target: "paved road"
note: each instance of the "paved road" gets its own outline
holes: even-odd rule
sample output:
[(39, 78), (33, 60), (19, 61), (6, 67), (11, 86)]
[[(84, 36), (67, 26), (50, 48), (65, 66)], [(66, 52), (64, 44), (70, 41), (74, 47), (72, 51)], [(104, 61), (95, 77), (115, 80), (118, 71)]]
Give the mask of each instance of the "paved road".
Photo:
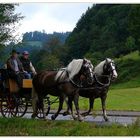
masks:
[[(126, 126), (130, 124), (132, 124), (138, 119), (136, 118), (140, 118), (140, 112), (134, 111), (107, 111), (108, 117), (109, 117), (109, 121), (107, 122), (105, 122), (102, 116), (102, 111), (96, 111), (95, 114), (97, 115), (91, 115), (84, 117), (84, 121), (89, 122), (90, 122), (101, 125), (111, 125), (112, 123), (121, 124)], [(62, 113), (55, 119), (58, 120), (72, 120), (74, 119), (70, 116), (72, 115), (64, 116), (63, 117)], [(24, 116), (24, 118), (28, 118), (29, 120), (31, 118), (32, 110), (29, 109), (27, 113)], [(51, 110), (49, 115), (48, 115), (47, 119), (51, 120), (52, 113), (53, 115), (55, 111), (56, 110)], [(63, 110), (62, 112), (64, 112)], [(1, 113), (0, 115), (1, 117)]]
[[(136, 121), (138, 117), (126, 116), (109, 116), (109, 121), (107, 122), (106, 123), (101, 115), (94, 116), (90, 115), (88, 117), (87, 115), (84, 119), (84, 121), (89, 122), (90, 122), (100, 125), (111, 125), (113, 123), (121, 124), (126, 126), (130, 124), (132, 124)], [(64, 116), (61, 114), (55, 119), (58, 120), (73, 120), (71, 116), (72, 115)], [(25, 118), (31, 118), (31, 113), (27, 113), (24, 117)], [(47, 118), (47, 119), (51, 120), (51, 115), (53, 114), (49, 114)]]

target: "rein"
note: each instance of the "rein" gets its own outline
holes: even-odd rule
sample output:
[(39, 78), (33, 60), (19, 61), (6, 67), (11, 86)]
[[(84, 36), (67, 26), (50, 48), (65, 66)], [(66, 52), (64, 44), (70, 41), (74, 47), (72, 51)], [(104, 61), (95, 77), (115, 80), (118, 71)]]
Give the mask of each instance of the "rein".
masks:
[(84, 86), (76, 84), (73, 80), (69, 78), (69, 74), (67, 70), (65, 69), (66, 72), (70, 82), (75, 86), (79, 88), (82, 88)]

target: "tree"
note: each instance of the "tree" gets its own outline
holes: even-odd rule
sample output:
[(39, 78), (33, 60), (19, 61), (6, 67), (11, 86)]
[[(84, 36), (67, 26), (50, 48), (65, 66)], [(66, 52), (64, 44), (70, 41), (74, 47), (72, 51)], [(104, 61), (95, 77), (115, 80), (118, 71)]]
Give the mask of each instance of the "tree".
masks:
[(14, 31), (15, 33), (15, 23), (16, 23), (24, 17), (19, 14), (15, 14), (14, 11), (15, 13), (15, 6), (18, 6), (14, 4), (0, 4), (0, 47), (6, 46), (5, 45), (5, 43), (8, 42), (13, 39), (12, 34)]
[[(97, 54), (98, 59), (102, 59), (102, 56), (106, 57), (109, 56), (114, 57), (118, 57), (127, 53), (124, 48), (126, 41), (129, 36), (131, 36), (137, 41), (135, 37), (131, 35), (131, 33), (129, 29), (129, 17), (131, 17), (130, 12), (133, 13), (131, 9), (133, 7), (130, 5), (122, 5), (118, 4), (114, 5), (102, 4), (98, 4), (88, 9), (86, 13), (82, 15), (73, 31), (69, 36), (66, 41), (66, 43), (69, 48), (69, 59), (76, 58), (81, 58), (88, 54), (95, 54), (89, 56), (94, 58)], [(139, 24), (140, 22), (136, 22), (137, 23), (136, 25), (138, 28), (138, 32), (140, 31), (139, 28)], [(139, 9), (137, 7), (137, 12), (134, 13), (139, 13)], [(132, 25), (136, 24), (132, 20), (132, 22), (131, 26)], [(139, 14), (137, 16), (137, 20), (139, 21)], [(140, 36), (140, 33), (136, 34)], [(103, 55), (98, 55), (100, 53)]]
[(140, 5), (132, 5), (131, 8), (129, 15), (129, 30), (131, 34), (135, 39), (136, 44), (138, 47), (137, 48), (139, 51), (140, 53)]
[(125, 46), (126, 50), (129, 52), (133, 51), (136, 47), (135, 40), (132, 36), (129, 36), (126, 41)]
[(44, 41), (43, 48), (43, 49), (51, 53), (58, 47), (62, 44), (61, 43), (60, 40), (56, 37), (54, 37), (50, 39), (47, 43), (45, 42)]

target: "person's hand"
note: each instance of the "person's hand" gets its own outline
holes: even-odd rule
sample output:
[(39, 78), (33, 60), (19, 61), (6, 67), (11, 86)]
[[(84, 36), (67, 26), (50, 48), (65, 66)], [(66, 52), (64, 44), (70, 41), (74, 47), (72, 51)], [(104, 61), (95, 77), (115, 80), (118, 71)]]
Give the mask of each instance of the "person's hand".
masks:
[(38, 73), (35, 72), (33, 72), (33, 76), (34, 76)]
[(25, 73), (29, 73), (27, 71), (23, 71)]
[(19, 71), (15, 71), (15, 74), (19, 74)]

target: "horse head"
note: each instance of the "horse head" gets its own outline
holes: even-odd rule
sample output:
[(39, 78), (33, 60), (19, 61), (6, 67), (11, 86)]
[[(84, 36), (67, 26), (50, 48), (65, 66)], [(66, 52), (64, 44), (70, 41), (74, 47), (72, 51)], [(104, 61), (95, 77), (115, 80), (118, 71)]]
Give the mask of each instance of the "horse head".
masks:
[(115, 80), (118, 76), (116, 69), (116, 68), (115, 64), (113, 60), (109, 58), (106, 58), (105, 61), (103, 68), (104, 75), (110, 75), (111, 76), (111, 80)]
[(92, 85), (93, 83), (93, 70), (94, 68), (90, 60), (89, 60), (85, 58), (83, 60), (83, 64), (81, 70), (82, 76), (83, 74), (86, 78), (87, 83), (88, 85)]
[(92, 84), (93, 82), (93, 66), (89, 60), (85, 59), (73, 59), (72, 62), (71, 61), (67, 67), (67, 70), (69, 75), (69, 79), (75, 79), (75, 77), (80, 77), (76, 79), (79, 79), (79, 81), (81, 76), (85, 77), (85, 78), (87, 82), (87, 84)]

